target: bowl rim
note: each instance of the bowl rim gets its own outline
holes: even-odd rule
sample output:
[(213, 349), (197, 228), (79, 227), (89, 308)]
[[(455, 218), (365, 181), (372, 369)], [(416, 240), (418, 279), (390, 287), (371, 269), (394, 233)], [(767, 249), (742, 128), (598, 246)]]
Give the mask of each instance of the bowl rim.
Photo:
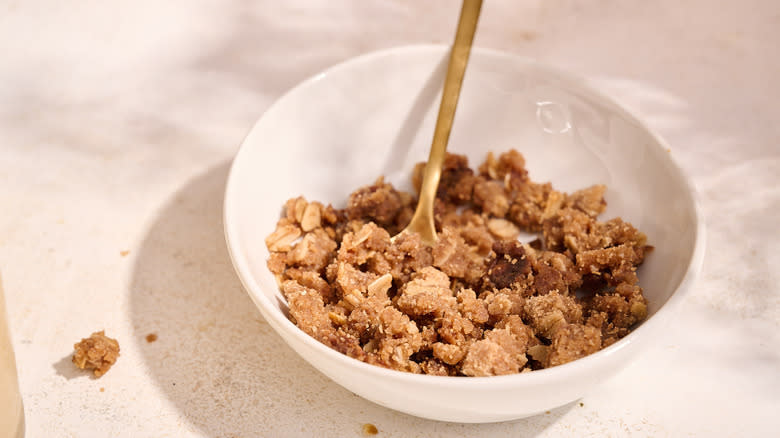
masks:
[[(639, 336), (648, 330), (642, 327), (654, 326), (663, 322), (663, 317), (673, 311), (689, 292), (701, 272), (705, 249), (705, 225), (701, 208), (700, 196), (689, 176), (683, 170), (671, 154), (666, 154), (674, 171), (678, 173), (691, 199), (695, 223), (693, 251), (682, 279), (665, 303), (638, 327), (613, 344), (587, 356), (568, 363), (527, 373), (480, 377), (444, 376), (417, 374), (385, 368), (355, 359), (330, 348), (307, 334), (290, 321), (262, 291), (261, 287), (251, 273), (248, 262), (238, 250), (239, 246), (237, 223), (233, 216), (235, 212), (233, 194), (239, 168), (243, 162), (242, 158), (250, 147), (247, 142), (265, 117), (296, 95), (331, 75), (390, 56), (403, 55), (420, 52), (429, 52), (433, 55), (441, 56), (451, 47), (443, 44), (417, 44), (400, 46), (370, 52), (345, 60), (311, 76), (286, 91), (263, 112), (244, 138), (230, 166), (225, 189), (223, 208), (223, 223), (226, 242), (231, 261), (243, 286), (268, 322), (287, 343), (279, 328), (285, 328), (288, 333), (302, 343), (335, 361), (381, 378), (398, 380), (410, 384), (442, 387), (456, 384), (463, 389), (478, 388), (485, 389), (512, 386), (534, 386), (575, 376), (613, 355), (636, 341)], [(613, 110), (645, 131), (657, 146), (669, 151), (668, 143), (659, 135), (619, 103), (597, 89), (584, 78), (530, 58), (504, 51), (474, 46), (472, 59), (483, 57), (513, 62), (520, 66), (562, 79), (567, 84), (576, 86), (578, 92), (585, 92), (589, 97), (609, 103)]]

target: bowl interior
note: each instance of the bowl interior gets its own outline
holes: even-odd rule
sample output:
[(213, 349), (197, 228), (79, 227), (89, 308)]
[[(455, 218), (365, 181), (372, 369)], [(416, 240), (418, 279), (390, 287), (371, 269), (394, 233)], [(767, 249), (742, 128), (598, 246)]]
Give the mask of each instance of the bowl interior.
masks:
[[(299, 85), (273, 105), (250, 132), (234, 162), (227, 191), (225, 216), (231, 251), (250, 294), (263, 311), (286, 311), (275, 281), (266, 266), (265, 236), (274, 229), (285, 200), (298, 195), (343, 207), (349, 192), (383, 175), (399, 188), (410, 189), (410, 171), (415, 163), (426, 159), (433, 130), (447, 59), (446, 48), (425, 46), (374, 53), (335, 67)], [(521, 58), (475, 48), (467, 71), (448, 150), (467, 155), (473, 167), (482, 162), (488, 151), (500, 152), (516, 147), (525, 157), (531, 178), (538, 182), (550, 181), (559, 190), (569, 191), (599, 183), (606, 184), (608, 208), (601, 219), (620, 216), (645, 232), (655, 249), (640, 269), (640, 284), (644, 287), (651, 317), (671, 297), (686, 275), (696, 244), (697, 214), (690, 186), (670, 157), (666, 146), (630, 115), (580, 81)]]

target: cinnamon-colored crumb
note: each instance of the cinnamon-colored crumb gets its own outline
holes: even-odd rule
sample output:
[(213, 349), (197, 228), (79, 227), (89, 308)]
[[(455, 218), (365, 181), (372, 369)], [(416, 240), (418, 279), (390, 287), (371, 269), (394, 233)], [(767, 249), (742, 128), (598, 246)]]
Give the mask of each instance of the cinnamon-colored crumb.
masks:
[(595, 328), (589, 326), (578, 324), (567, 324), (554, 333), (547, 360), (546, 366), (550, 367), (563, 364), (584, 357), (601, 349), (601, 332)]
[[(276, 229), (266, 239), (269, 270), (275, 274), (289, 305), (291, 319), (306, 333), (334, 349), (366, 363), (409, 372), (446, 376), (487, 376), (525, 372), (562, 364), (581, 358), (617, 341), (647, 316), (647, 304), (635, 272), (651, 249), (644, 234), (618, 217), (602, 223), (596, 218), (606, 207), (603, 184), (568, 193), (556, 191), (551, 184), (530, 181), (522, 154), (514, 150), (496, 156), (491, 153), (475, 173), (464, 155), (446, 155), (434, 210), (439, 240), (432, 246), (424, 245), (417, 234), (406, 233), (390, 239), (408, 224), (416, 204), (416, 195), (397, 190), (380, 177), (375, 183), (352, 192), (344, 210), (300, 197), (288, 200)], [(516, 240), (521, 231), (540, 233), (539, 238), (526, 245)], [(419, 190), (424, 163), (418, 163), (413, 172), (413, 185)]]
[(102, 330), (93, 334), (88, 338), (84, 338), (79, 342), (73, 345), (75, 350), (72, 361), (79, 369), (92, 369), (95, 376), (100, 377), (106, 373), (116, 361), (119, 355), (119, 345), (116, 340), (106, 336)]
[(363, 424), (362, 429), (363, 434), (368, 436), (371, 435), (376, 435), (378, 434), (378, 430), (376, 426), (370, 423), (365, 423), (367, 424)]

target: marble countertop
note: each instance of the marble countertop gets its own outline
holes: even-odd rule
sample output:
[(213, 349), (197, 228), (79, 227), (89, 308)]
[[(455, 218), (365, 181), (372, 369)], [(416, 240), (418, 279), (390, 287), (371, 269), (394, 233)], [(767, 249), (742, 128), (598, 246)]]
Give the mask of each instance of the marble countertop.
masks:
[[(780, 56), (780, 3), (773, 0), (686, 0), (487, 0), (475, 44), (529, 56), (585, 76), (643, 118), (669, 141), (673, 155), (698, 186), (707, 223), (707, 250), (702, 275), (664, 336), (627, 368), (578, 402), (532, 418), (499, 424), (467, 425), (433, 422), (390, 411), (359, 398), (323, 377), (290, 350), (263, 320), (233, 273), (221, 231), (222, 194), (230, 160), (254, 121), (285, 90), (330, 65), (370, 51), (400, 45), (450, 41), (458, 9), (455, 1), (353, 1), (146, 0), (86, 1), (0, 0), (0, 260), (30, 437), (140, 437), (361, 436), (363, 424), (375, 424), (380, 436), (427, 437), (454, 436), (767, 436), (780, 427), (780, 252), (780, 105)], [(122, 350), (118, 364), (99, 380), (73, 369), (71, 344), (100, 328), (119, 340)], [(153, 344), (144, 339), (152, 332), (159, 337)]]

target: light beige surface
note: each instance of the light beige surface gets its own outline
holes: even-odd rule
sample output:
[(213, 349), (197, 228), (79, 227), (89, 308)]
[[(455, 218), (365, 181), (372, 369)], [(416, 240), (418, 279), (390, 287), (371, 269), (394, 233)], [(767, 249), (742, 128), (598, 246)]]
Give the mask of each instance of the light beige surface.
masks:
[[(780, 427), (776, 413), (780, 405), (780, 306), (777, 293), (780, 239), (776, 225), (780, 212), (780, 129), (777, 43), (780, 39), (780, 4), (772, 0), (728, 1), (551, 0), (487, 1), (475, 44), (530, 56), (587, 76), (649, 122), (672, 144), (672, 153), (699, 187), (708, 224), (708, 247), (702, 278), (657, 346), (579, 403), (534, 418), (501, 424), (470, 426), (423, 421), (375, 406), (334, 385), (302, 361), (270, 330), (241, 288), (231, 268), (222, 237), (220, 211), (227, 166), (244, 134), (267, 106), (290, 86), (334, 63), (376, 49), (404, 44), (449, 41), (458, 8), (448, 1), (294, 1), (286, 2), (222, 0), (24, 2), (1, 0), (0, 11), (0, 258), (30, 437), (180, 436), (360, 436), (362, 423), (375, 423), (381, 436), (493, 436), (508, 435), (761, 436)], [(72, 343), (100, 328), (119, 340), (123, 351), (115, 367), (98, 381), (72, 368)], [(149, 332), (160, 336), (154, 344), (144, 341)]]

